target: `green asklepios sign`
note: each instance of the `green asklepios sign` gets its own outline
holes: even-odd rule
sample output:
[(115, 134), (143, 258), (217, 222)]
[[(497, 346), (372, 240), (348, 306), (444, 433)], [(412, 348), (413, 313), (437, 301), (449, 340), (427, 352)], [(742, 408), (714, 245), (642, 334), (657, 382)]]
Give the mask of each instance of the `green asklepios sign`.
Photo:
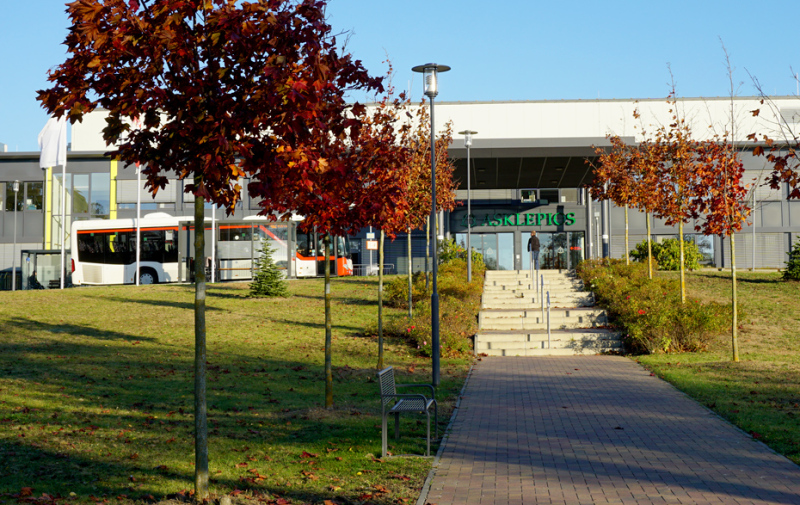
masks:
[[(503, 213), (485, 214), (481, 216), (472, 215), (469, 224), (470, 228), (477, 226), (490, 226), (494, 227), (503, 226), (540, 226), (544, 225), (549, 226), (572, 226), (575, 222), (575, 213), (535, 213), (513, 214)], [(466, 228), (468, 216), (465, 214), (461, 220), (461, 225)]]

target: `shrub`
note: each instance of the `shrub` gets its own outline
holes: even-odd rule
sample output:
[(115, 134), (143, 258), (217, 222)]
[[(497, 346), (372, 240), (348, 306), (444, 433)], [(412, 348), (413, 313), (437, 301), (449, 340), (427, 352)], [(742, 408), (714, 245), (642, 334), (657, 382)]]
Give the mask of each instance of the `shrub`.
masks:
[(782, 273), (782, 280), (791, 280), (800, 281), (800, 239), (794, 245), (791, 251), (787, 253), (789, 257), (785, 264), (786, 264), (786, 269)]
[(731, 321), (731, 306), (727, 304), (712, 303), (704, 304), (695, 299), (687, 299), (686, 303), (681, 304), (678, 280), (659, 277), (649, 280), (646, 264), (638, 263), (626, 266), (622, 260), (590, 260), (579, 263), (577, 271), (587, 287), (594, 292), (599, 304), (607, 311), (610, 321), (624, 332), (627, 348), (634, 353), (681, 352), (706, 350), (715, 337), (723, 333)]
[[(677, 239), (667, 239), (660, 243), (652, 242), (652, 252), (653, 258), (659, 269), (672, 271), (679, 270), (680, 264), (680, 241)], [(697, 270), (700, 266), (700, 262), (703, 257), (697, 245), (693, 241), (684, 240), (684, 264), (686, 270)], [(629, 254), (637, 261), (647, 263), (647, 242), (646, 240), (636, 245), (636, 248)]]
[[(439, 323), (440, 347), (442, 356), (454, 356), (471, 351), (470, 338), (478, 331), (477, 316), (479, 311), (485, 269), (482, 262), (473, 262), (473, 279), (471, 283), (466, 282), (466, 261), (462, 259), (451, 259), (439, 267), (438, 283), (440, 312)], [(412, 288), (412, 301), (415, 307), (412, 320), (402, 316), (389, 319), (384, 326), (385, 334), (406, 338), (412, 346), (425, 356), (431, 356), (431, 317), (430, 294), (425, 288), (425, 277), (421, 272), (413, 275)], [(407, 309), (408, 286), (406, 277), (398, 277), (388, 284), (385, 290), (388, 305)]]
[(269, 241), (265, 239), (261, 251), (261, 255), (256, 264), (257, 271), (253, 280), (250, 285), (250, 296), (255, 297), (285, 297), (289, 296), (288, 286), (281, 271), (275, 263), (272, 256), (275, 250), (271, 245)]
[[(444, 264), (456, 259), (466, 259), (466, 250), (453, 239), (446, 239), (438, 241), (438, 251), (439, 265)], [(472, 258), (473, 266), (477, 263), (484, 264), (483, 255), (474, 249), (472, 250)]]

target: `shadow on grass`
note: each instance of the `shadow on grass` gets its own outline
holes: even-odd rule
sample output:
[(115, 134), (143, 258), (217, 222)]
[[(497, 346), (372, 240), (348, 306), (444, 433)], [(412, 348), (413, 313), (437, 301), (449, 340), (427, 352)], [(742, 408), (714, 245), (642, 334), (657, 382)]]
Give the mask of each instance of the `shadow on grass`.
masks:
[[(37, 381), (24, 387), (25, 395), (4, 395), (4, 411), (0, 416), (0, 495), (18, 493), (22, 487), (32, 487), (36, 493), (67, 497), (72, 491), (85, 500), (89, 495), (111, 497), (122, 495), (138, 499), (164, 499), (168, 494), (193, 487), (191, 471), (177, 471), (173, 468), (192, 460), (193, 361), (190, 351), (155, 343), (135, 344), (142, 339), (115, 332), (96, 342), (54, 339), (39, 343), (21, 342), (0, 345), (0, 379), (16, 381)], [(304, 450), (324, 453), (330, 443), (350, 445), (359, 452), (377, 453), (380, 444), (378, 391), (373, 369), (338, 366), (334, 368), (334, 394), (338, 407), (335, 412), (321, 410), (324, 397), (323, 365), (287, 359), (244, 358), (233, 351), (210, 357), (207, 374), (210, 449), (217, 455), (211, 468), (226, 468), (224, 475), (212, 476), (212, 485), (228, 490), (249, 488), (314, 502), (337, 497), (335, 492), (289, 489), (279, 482), (251, 482), (253, 475), (244, 470), (229, 470), (244, 460), (244, 448), (274, 456), (277, 465), (296, 465), (295, 479), (304, 468), (299, 457)], [(347, 500), (355, 500), (355, 494), (348, 493)], [(287, 454), (280, 457), (276, 446)], [(117, 345), (106, 345), (115, 338)]]
[(155, 341), (155, 338), (138, 336), (114, 331), (102, 330), (88, 326), (63, 323), (55, 324), (38, 321), (33, 321), (17, 317), (13, 317), (0, 325), (0, 334), (9, 334), (15, 330), (24, 330), (30, 332), (46, 331), (54, 335), (61, 334), (65, 334), (73, 336), (82, 336), (89, 337), (101, 340), (116, 341), (120, 340), (125, 341)]
[[(149, 305), (161, 307), (168, 307), (187, 310), (194, 310), (194, 302), (184, 302), (168, 301), (161, 299), (140, 299), (132, 298), (110, 297), (106, 300), (123, 303), (135, 303), (145, 305)], [(206, 310), (211, 311), (220, 310), (220, 309), (206, 303)], [(233, 298), (241, 298), (239, 297), (230, 297)]]

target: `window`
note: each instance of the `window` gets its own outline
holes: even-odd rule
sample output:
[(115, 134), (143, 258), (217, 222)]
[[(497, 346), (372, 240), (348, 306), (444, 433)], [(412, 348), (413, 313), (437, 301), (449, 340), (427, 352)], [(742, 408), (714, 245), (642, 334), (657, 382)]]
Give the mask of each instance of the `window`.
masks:
[(43, 182), (25, 182), (25, 210), (43, 210)]
[[(110, 211), (110, 175), (106, 173), (93, 173), (91, 174), (67, 174), (65, 183), (67, 198), (67, 214), (86, 214), (94, 218), (108, 218)], [(54, 209), (60, 209), (60, 202), (62, 190), (61, 174), (54, 175), (53, 194)], [(41, 209), (41, 185), (38, 194), (39, 204)], [(30, 201), (35, 202), (35, 197)]]
[(542, 205), (546, 205), (550, 203), (559, 203), (559, 189), (539, 189), (539, 203)]
[[(14, 205), (15, 197), (12, 185), (12, 181), (5, 184), (5, 203), (4, 210), (10, 212), (14, 212)], [(16, 197), (19, 198), (19, 196)]]
[[(109, 264), (121, 265), (134, 263), (136, 259), (136, 231), (129, 231), (117, 231), (86, 233), (80, 233), (78, 237), (78, 257), (80, 261), (88, 263)], [(142, 229), (141, 233), (142, 245), (140, 256), (141, 262), (149, 261), (162, 263), (178, 261), (177, 234), (177, 229), (157, 230)]]
[(561, 190), (561, 194), (560, 203), (579, 203), (579, 190), (576, 188), (566, 188)]
[[(20, 182), (19, 186), (19, 190), (16, 195), (17, 211), (32, 210), (42, 210), (43, 206), (43, 200), (42, 196), (43, 188), (43, 183), (39, 182)], [(5, 189), (0, 196), (0, 208), (4, 208), (8, 212), (14, 212), (15, 193), (13, 190), (13, 182), (9, 182), (4, 183)], [(1, 205), (5, 196), (5, 206)]]
[(107, 173), (91, 173), (90, 214), (94, 217), (108, 217), (110, 212), (110, 175)]

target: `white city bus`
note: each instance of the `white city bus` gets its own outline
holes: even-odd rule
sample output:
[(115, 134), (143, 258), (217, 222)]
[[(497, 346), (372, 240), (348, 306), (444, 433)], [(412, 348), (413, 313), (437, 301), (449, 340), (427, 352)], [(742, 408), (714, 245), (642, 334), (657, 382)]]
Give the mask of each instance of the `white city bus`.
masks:
[[(214, 241), (207, 235), (206, 242), (207, 272), (210, 268), (212, 242), (215, 246), (216, 278), (220, 280), (251, 280), (264, 242), (268, 241), (273, 249), (273, 259), (278, 268), (284, 269), (286, 277), (314, 277), (324, 274), (324, 255), (322, 251), (321, 236), (315, 233), (303, 233), (296, 230), (300, 219), (289, 222), (272, 222), (263, 217), (252, 216), (240, 222), (218, 222)], [(72, 228), (72, 285), (135, 284), (136, 266), (136, 220), (131, 218), (112, 220), (87, 220), (74, 222)], [(140, 284), (172, 282), (192, 282), (194, 269), (193, 254), (193, 218), (185, 216), (171, 216), (162, 212), (145, 215), (141, 222)], [(348, 237), (338, 237), (332, 242), (333, 250), (330, 258), (332, 275), (346, 276), (353, 274)], [(211, 232), (211, 220), (206, 217), (205, 230)]]
[[(72, 263), (72, 285), (98, 285), (135, 283), (136, 267), (136, 239), (137, 233), (136, 220), (131, 218), (110, 220), (86, 220), (73, 222), (71, 237)], [(141, 221), (140, 284), (149, 284), (164, 282), (175, 282), (179, 280), (178, 234), (180, 222), (191, 218), (171, 216), (161, 213), (147, 215)]]

